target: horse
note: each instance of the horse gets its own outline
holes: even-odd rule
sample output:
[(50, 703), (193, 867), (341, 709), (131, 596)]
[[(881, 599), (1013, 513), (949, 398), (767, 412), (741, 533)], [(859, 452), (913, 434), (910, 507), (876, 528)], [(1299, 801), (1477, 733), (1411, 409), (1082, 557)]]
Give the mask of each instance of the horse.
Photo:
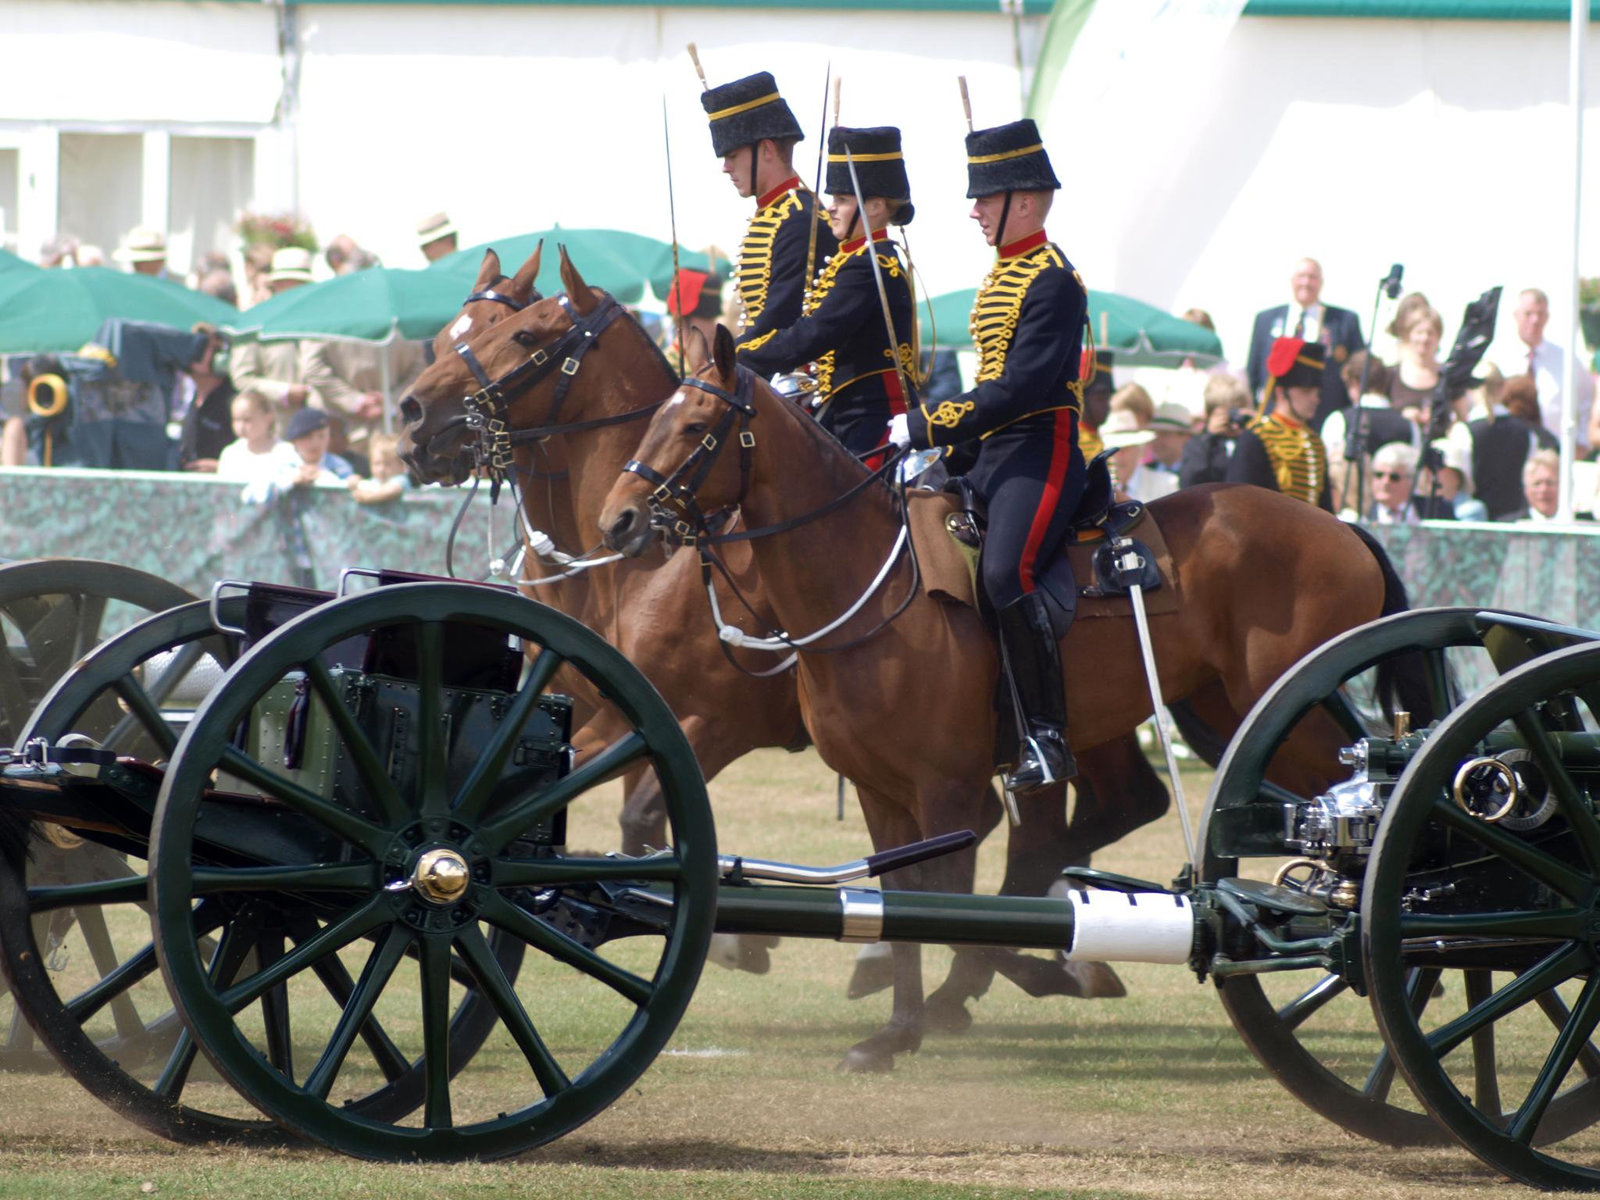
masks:
[[(993, 762), (997, 718), (992, 702), (999, 671), (996, 644), (975, 609), (935, 598), (918, 584), (912, 560), (890, 553), (905, 527), (897, 493), (866, 470), (807, 415), (735, 362), (733, 337), (719, 326), (710, 357), (653, 416), (634, 458), (614, 483), (599, 520), (609, 547), (637, 555), (657, 541), (657, 518), (695, 523), (693, 514), (738, 506), (777, 627), (798, 635), (823, 628), (867, 598), (822, 644), (799, 655), (798, 686), (802, 714), (823, 761), (855, 782), (874, 846), (881, 849), (972, 826)], [(1211, 485), (1175, 493), (1149, 505), (1173, 556), (1181, 602), (1175, 612), (1151, 616), (1149, 625), (1165, 698), (1176, 699), (1219, 683), (1232, 710), (1243, 713), (1282, 673), (1312, 648), (1400, 603), (1398, 578), (1344, 522), (1300, 501), (1256, 487)], [(1075, 622), (1063, 641), (1069, 738), (1086, 751), (1127, 735), (1153, 711), (1132, 616)], [(849, 1049), (843, 1067), (867, 1071), (892, 1070), (894, 1055), (919, 1048), (924, 1026), (920, 945), (895, 944), (893, 1014), (885, 1027)], [(1340, 732), (1315, 713), (1296, 733), (1279, 782), (1330, 781), (1337, 776)], [(971, 891), (975, 858), (971, 850), (891, 872), (885, 886), (918, 890)], [(868, 585), (890, 560), (896, 567), (875, 592)]]
[[(797, 748), (807, 742), (792, 677), (751, 679), (726, 655), (710, 620), (695, 556), (679, 554), (666, 559), (636, 560), (587, 572), (582, 604), (565, 610), (607, 637), (635, 662), (673, 707), (708, 779), (749, 750), (766, 746)], [(519, 457), (539, 431), (561, 424), (566, 430), (557, 437), (570, 473), (562, 504), (585, 530), (595, 531), (604, 497), (638, 439), (632, 418), (647, 413), (673, 393), (679, 381), (636, 322), (619, 316), (596, 336), (560, 403), (552, 385), (507, 390), (505, 420), (521, 434)], [(491, 321), (460, 340), (441, 337), (436, 361), (403, 396), (401, 454), (423, 478), (460, 482), (471, 468), (473, 431), (463, 398), (484, 389), (470, 363), (490, 377), (512, 371), (614, 302), (587, 286), (563, 249), (560, 256), (564, 294), (487, 315)], [(1132, 736), (1087, 754), (1070, 825), (1062, 788), (1025, 803), (1025, 837), (1012, 840), (1003, 892), (1041, 895), (1066, 865), (1086, 865), (1092, 852), (1166, 810), (1169, 796)], [(1121, 995), (1116, 975), (1102, 964), (1060, 964), (1006, 951), (964, 951), (933, 1005), (939, 1027), (958, 1030), (970, 1022), (964, 1002), (985, 992), (997, 968), (1032, 994)], [(746, 611), (726, 581), (717, 581), (724, 612), (750, 626), (774, 619), (750, 552), (736, 550), (726, 558), (735, 586), (754, 611)], [(650, 775), (629, 789), (622, 816), (624, 852), (633, 853), (664, 838), (658, 792)], [(984, 835), (998, 823), (1003, 810), (986, 779), (973, 829)], [(541, 256), (538, 250), (506, 289), (519, 301), (528, 301)], [(614, 735), (602, 717), (577, 735), (579, 746), (605, 746)], [(852, 996), (875, 990), (862, 969), (851, 985)], [(489, 286), (487, 261), (477, 291)], [(1105, 782), (1122, 781), (1119, 793)]]

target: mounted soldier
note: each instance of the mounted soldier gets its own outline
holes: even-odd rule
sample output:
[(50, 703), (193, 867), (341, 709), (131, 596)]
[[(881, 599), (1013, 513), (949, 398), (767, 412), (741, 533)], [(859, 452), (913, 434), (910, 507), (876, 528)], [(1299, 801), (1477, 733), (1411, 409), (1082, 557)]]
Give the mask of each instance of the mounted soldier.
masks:
[(1273, 345), (1267, 360), (1268, 377), (1263, 397), (1270, 410), (1252, 420), (1239, 435), (1225, 478), (1228, 483), (1248, 483), (1276, 490), (1333, 512), (1326, 446), (1311, 424), (1319, 405), (1326, 350), (1320, 343), (1294, 338), (1278, 338)]
[(973, 389), (932, 409), (919, 404), (893, 423), (891, 441), (920, 449), (978, 440), (977, 460), (967, 476), (988, 504), (988, 530), (981, 567), (984, 590), (997, 615), (1004, 670), (1008, 671), (1025, 731), (1017, 762), (1005, 781), (1013, 793), (1026, 794), (1075, 776), (1076, 768), (1067, 742), (1062, 663), (1045, 596), (1037, 588), (1037, 576), (1062, 546), (1085, 488), (1086, 470), (1077, 435), (1082, 409), (1081, 348), (1087, 319), (1087, 291), (1076, 269), (1045, 233), (1045, 221), (1059, 184), (1033, 121), (1027, 119), (966, 135), (971, 213), (997, 251), (997, 261), (978, 292), (970, 323), (980, 363)]
[(759, 348), (776, 332), (800, 319), (809, 255), (831, 255), (837, 246), (812, 193), (803, 186), (792, 165), (793, 146), (805, 137), (770, 73), (763, 72), (702, 92), (701, 99), (709, 120), (714, 152), (723, 159), (723, 168), (741, 196), (755, 197), (757, 206), (740, 245), (734, 279), (744, 315), (735, 345), (742, 354)]
[[(890, 418), (906, 412), (917, 360), (914, 344), (914, 310), (908, 265), (889, 235), (888, 225), (906, 225), (914, 214), (898, 128), (887, 127), (853, 129), (836, 125), (829, 133), (826, 188), (831, 197), (828, 212), (831, 234), (839, 243), (804, 300), (801, 319), (769, 336), (760, 346), (745, 345), (739, 360), (765, 378), (815, 363), (815, 403), (820, 405), (819, 422), (871, 468), (880, 465), (881, 456), (872, 452), (885, 445)], [(888, 323), (892, 322), (894, 343), (891, 347)]]

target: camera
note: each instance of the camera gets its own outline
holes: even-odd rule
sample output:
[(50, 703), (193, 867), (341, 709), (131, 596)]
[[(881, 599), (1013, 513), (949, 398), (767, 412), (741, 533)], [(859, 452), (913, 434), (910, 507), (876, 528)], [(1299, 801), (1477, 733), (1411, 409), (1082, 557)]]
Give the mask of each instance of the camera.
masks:
[(1229, 411), (1228, 416), (1229, 424), (1240, 429), (1245, 428), (1255, 418), (1255, 413), (1247, 409), (1234, 409)]

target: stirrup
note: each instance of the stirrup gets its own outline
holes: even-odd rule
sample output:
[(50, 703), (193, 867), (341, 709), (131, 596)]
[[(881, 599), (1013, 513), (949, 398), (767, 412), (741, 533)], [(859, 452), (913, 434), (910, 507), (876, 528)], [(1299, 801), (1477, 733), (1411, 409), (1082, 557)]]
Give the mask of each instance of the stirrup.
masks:
[(1060, 733), (1050, 729), (1042, 742), (1036, 734), (1031, 734), (1023, 741), (1018, 763), (1003, 778), (1004, 790), (1013, 795), (1029, 795), (1076, 776), (1075, 763)]

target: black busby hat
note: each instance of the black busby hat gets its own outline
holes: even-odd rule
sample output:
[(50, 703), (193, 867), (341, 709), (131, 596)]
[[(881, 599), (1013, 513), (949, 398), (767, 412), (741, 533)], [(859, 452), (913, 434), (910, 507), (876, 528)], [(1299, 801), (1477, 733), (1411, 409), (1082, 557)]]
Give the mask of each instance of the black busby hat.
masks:
[(1277, 339), (1270, 350), (1267, 362), (1267, 370), (1277, 388), (1294, 387), (1319, 387), (1322, 381), (1326, 359), (1326, 350), (1323, 344), (1290, 337)]
[(709, 117), (714, 153), (721, 158), (742, 147), (754, 144), (764, 139), (785, 140), (803, 140), (804, 135), (790, 109), (779, 93), (774, 77), (770, 73), (762, 72), (700, 93), (702, 104)]
[(1115, 390), (1112, 375), (1114, 363), (1113, 351), (1098, 347), (1094, 350), (1092, 358), (1086, 347), (1081, 353), (1079, 378), (1084, 384), (1085, 392), (1103, 391), (1109, 393)]
[(836, 126), (829, 131), (825, 190), (834, 195), (854, 195), (856, 190), (849, 171), (852, 159), (864, 194), (859, 199), (876, 197), (906, 201), (889, 219), (892, 224), (907, 225), (914, 217), (914, 207), (910, 202), (910, 188), (903, 158), (900, 129), (893, 127), (852, 128)]
[(967, 198), (975, 198), (1011, 190), (1053, 190), (1062, 187), (1053, 171), (1036, 125), (1032, 119), (1024, 119), (1001, 126), (967, 133), (966, 140), (969, 186)]

